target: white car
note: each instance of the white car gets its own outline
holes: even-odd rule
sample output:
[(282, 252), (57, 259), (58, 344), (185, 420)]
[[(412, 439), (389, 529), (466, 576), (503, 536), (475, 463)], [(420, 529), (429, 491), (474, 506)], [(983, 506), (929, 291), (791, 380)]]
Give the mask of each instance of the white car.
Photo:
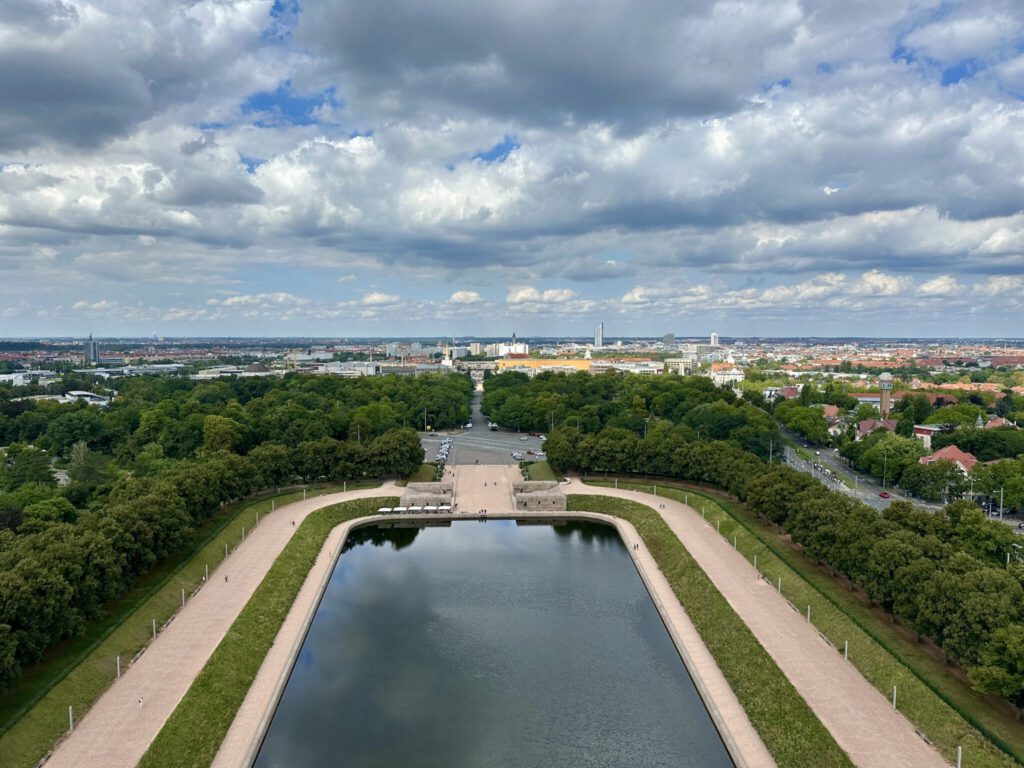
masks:
[(523, 454), (516, 452), (512, 452), (511, 457), (516, 460), (523, 460), (524, 458)]
[(521, 441), (527, 441), (528, 439), (528, 437), (527, 436), (523, 436), (518, 439)]
[(467, 429), (471, 429), (473, 427), (473, 423), (471, 422), (470, 422), (465, 425), (466, 430)]

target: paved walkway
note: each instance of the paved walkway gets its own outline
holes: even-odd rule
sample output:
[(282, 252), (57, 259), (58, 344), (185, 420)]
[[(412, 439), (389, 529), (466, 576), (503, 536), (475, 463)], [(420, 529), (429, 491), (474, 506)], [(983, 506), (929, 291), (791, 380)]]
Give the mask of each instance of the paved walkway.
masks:
[(831, 646), (822, 641), (816, 629), (791, 609), (787, 601), (768, 583), (758, 578), (753, 566), (691, 508), (679, 502), (638, 492), (591, 486), (574, 479), (565, 489), (567, 493), (614, 496), (640, 502), (657, 510), (693, 557), (855, 764), (864, 768), (941, 768), (948, 765), (939, 753), (920, 738), (909, 721), (891, 708), (891, 703)]
[(76, 726), (72, 734), (61, 742), (46, 764), (46, 768), (130, 768), (136, 765), (226, 633), (294, 532), (292, 521), (298, 524), (314, 510), (344, 501), (370, 497), (400, 495), (392, 482), (377, 488), (320, 496), (288, 505), (260, 519), (259, 525), (247, 535), (246, 539), (211, 575), (210, 580), (162, 632), (141, 657), (100, 698)]

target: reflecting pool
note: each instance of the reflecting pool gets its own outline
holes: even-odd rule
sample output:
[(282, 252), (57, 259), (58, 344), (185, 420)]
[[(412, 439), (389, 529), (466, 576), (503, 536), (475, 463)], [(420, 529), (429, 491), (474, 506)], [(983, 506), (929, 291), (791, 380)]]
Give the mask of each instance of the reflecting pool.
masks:
[(615, 528), (591, 522), (536, 523), (457, 521), (448, 527), (362, 528), (351, 534), (317, 611), (257, 759), (258, 768), (343, 766), (357, 768), (536, 768), (583, 766), (636, 768), (729, 766), (733, 765)]

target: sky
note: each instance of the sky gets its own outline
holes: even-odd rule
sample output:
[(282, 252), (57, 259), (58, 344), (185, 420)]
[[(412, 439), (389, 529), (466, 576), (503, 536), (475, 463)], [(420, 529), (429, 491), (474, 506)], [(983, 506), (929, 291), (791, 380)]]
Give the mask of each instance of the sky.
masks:
[(1018, 0), (518, 0), (512, 3), (423, 0), (4, 0), (0, 25), (0, 336), (228, 335), (415, 336), (588, 335), (603, 320), (606, 336), (731, 335), (1024, 336), (1024, 5)]

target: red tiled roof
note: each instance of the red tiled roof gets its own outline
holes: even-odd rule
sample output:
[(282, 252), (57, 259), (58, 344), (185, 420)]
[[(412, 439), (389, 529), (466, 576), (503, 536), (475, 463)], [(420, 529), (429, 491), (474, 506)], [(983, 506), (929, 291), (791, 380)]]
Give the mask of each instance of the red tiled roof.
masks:
[(928, 464), (938, 461), (945, 460), (960, 464), (968, 473), (977, 462), (976, 457), (968, 452), (963, 451), (956, 446), (951, 444), (937, 451), (929, 456), (921, 457), (919, 463), (924, 464)]

